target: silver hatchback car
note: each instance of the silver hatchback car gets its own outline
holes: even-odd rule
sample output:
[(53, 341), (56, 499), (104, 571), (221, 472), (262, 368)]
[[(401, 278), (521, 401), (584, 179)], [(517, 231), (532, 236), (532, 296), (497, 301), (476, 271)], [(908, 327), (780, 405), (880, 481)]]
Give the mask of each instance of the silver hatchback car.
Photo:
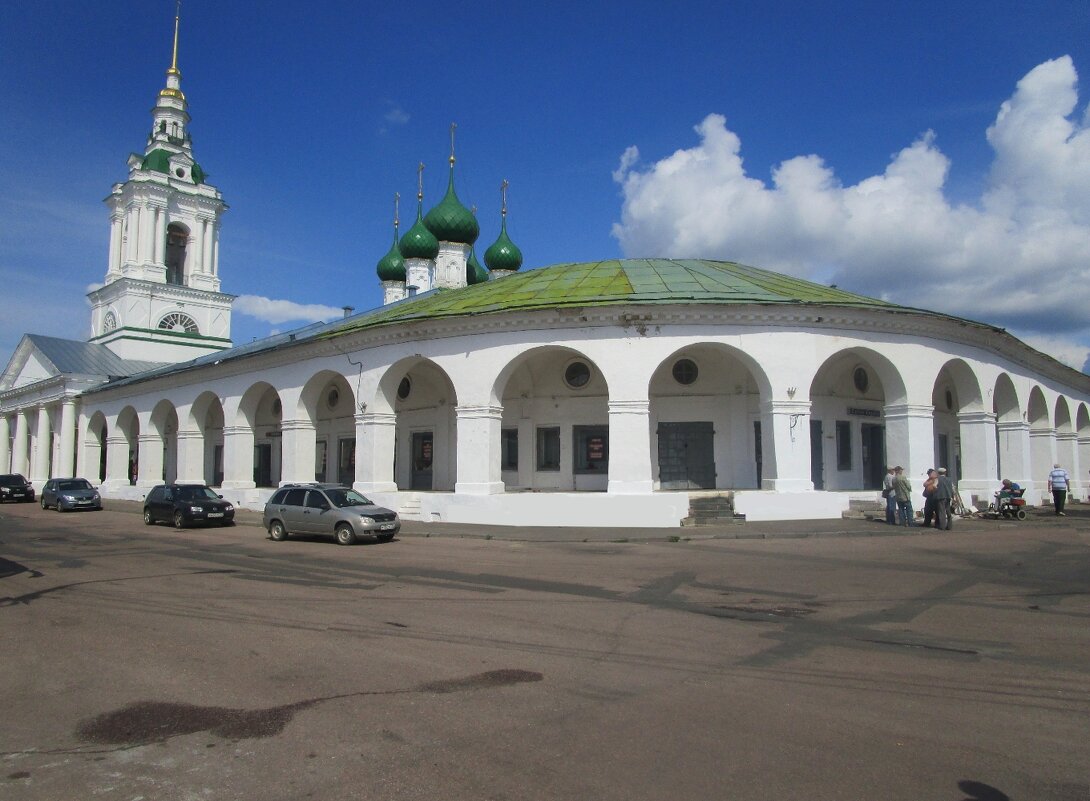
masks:
[(353, 489), (333, 484), (294, 484), (280, 487), (265, 505), (263, 523), (271, 538), (276, 541), (283, 541), (291, 534), (332, 535), (340, 545), (352, 545), (360, 535), (373, 535), (381, 542), (391, 541), (400, 529), (400, 520), (397, 513), (377, 505)]
[(40, 494), (40, 504), (43, 509), (54, 507), (60, 512), (82, 509), (102, 510), (101, 494), (84, 478), (55, 478), (47, 481)]

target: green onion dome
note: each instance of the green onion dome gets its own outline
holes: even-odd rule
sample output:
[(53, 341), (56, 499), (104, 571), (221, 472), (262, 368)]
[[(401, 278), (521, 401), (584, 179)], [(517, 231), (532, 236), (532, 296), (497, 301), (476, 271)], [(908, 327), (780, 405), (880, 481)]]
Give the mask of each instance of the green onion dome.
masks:
[(436, 237), (429, 231), (422, 218), (422, 198), (418, 194), (418, 213), (415, 223), (405, 235), (400, 239), (399, 248), (403, 259), (420, 259), (433, 260), (438, 256), (439, 246)]
[(509, 237), (506, 231), (506, 216), (504, 216), (501, 226), (501, 232), (498, 238), (485, 252), (484, 259), (489, 270), (517, 271), (523, 263), (523, 256), (520, 250)]
[(447, 193), (439, 204), (430, 210), (424, 218), (424, 223), (437, 240), (447, 242), (472, 245), (478, 239), (480, 231), (479, 225), (473, 213), (462, 204), (457, 197), (454, 187), (454, 164), (452, 156)]
[(467, 285), (472, 285), (485, 282), (489, 280), (489, 273), (480, 263), (477, 258), (474, 249), (471, 249), (469, 257), (467, 261)]
[(405, 261), (398, 247), (397, 228), (395, 227), (393, 243), (389, 251), (377, 264), (377, 273), (380, 281), (406, 281)]

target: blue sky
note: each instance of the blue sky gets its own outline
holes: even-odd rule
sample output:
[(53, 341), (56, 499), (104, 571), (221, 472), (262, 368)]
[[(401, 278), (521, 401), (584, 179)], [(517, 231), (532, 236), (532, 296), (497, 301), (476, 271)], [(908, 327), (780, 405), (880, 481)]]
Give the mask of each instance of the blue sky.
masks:
[[(709, 257), (742, 261), (875, 296), (998, 324), (1078, 368), (1090, 354), (1090, 6), (1081, 2), (796, 2), (467, 4), (183, 0), (179, 60), (196, 156), (229, 205), (221, 236), (222, 290), (239, 296), (232, 330), (236, 343), (382, 301), (374, 267), (391, 244), (393, 193), (402, 193), (402, 219), (411, 224), (418, 161), (425, 161), (425, 211), (445, 190), (450, 122), (457, 122), (458, 195), (480, 218), (479, 256), (498, 235), (501, 180), (509, 180), (509, 233), (525, 254), (525, 268), (624, 256)], [(125, 175), (128, 153), (143, 150), (152, 105), (169, 66), (174, 9), (172, 0), (114, 0), (96, 3), (44, 0), (0, 7), (0, 114), (5, 123), (0, 141), (0, 279), (4, 288), (0, 351), (9, 355), (23, 332), (86, 339), (90, 320), (84, 292), (105, 275), (109, 223), (102, 200)]]

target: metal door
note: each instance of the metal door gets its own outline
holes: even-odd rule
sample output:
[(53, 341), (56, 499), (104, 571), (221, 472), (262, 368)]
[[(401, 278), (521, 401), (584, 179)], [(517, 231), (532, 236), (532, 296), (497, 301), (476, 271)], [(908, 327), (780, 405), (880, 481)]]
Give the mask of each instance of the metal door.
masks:
[(658, 425), (658, 455), (660, 487), (664, 489), (714, 489), (716, 476), (714, 456), (714, 430), (712, 422), (663, 423)]
[(411, 440), (411, 477), (410, 490), (431, 490), (433, 486), (432, 479), (433, 451), (433, 431), (413, 432)]
[(881, 489), (886, 471), (884, 451), (884, 426), (875, 424), (862, 424), (861, 429), (863, 480), (865, 489)]
[(823, 428), (821, 420), (815, 420), (811, 419), (810, 424), (811, 475), (811, 479), (815, 490), (824, 490)]

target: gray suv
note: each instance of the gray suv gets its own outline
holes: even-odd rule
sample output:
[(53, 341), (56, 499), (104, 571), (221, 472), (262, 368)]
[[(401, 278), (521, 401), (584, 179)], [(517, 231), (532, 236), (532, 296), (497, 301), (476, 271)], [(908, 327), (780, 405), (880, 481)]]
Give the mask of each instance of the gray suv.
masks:
[(333, 484), (289, 484), (278, 489), (264, 507), (263, 524), (273, 540), (283, 541), (291, 534), (308, 534), (333, 535), (340, 545), (352, 545), (360, 535), (373, 535), (381, 542), (390, 541), (400, 530), (400, 519), (394, 511), (376, 505), (353, 489)]

